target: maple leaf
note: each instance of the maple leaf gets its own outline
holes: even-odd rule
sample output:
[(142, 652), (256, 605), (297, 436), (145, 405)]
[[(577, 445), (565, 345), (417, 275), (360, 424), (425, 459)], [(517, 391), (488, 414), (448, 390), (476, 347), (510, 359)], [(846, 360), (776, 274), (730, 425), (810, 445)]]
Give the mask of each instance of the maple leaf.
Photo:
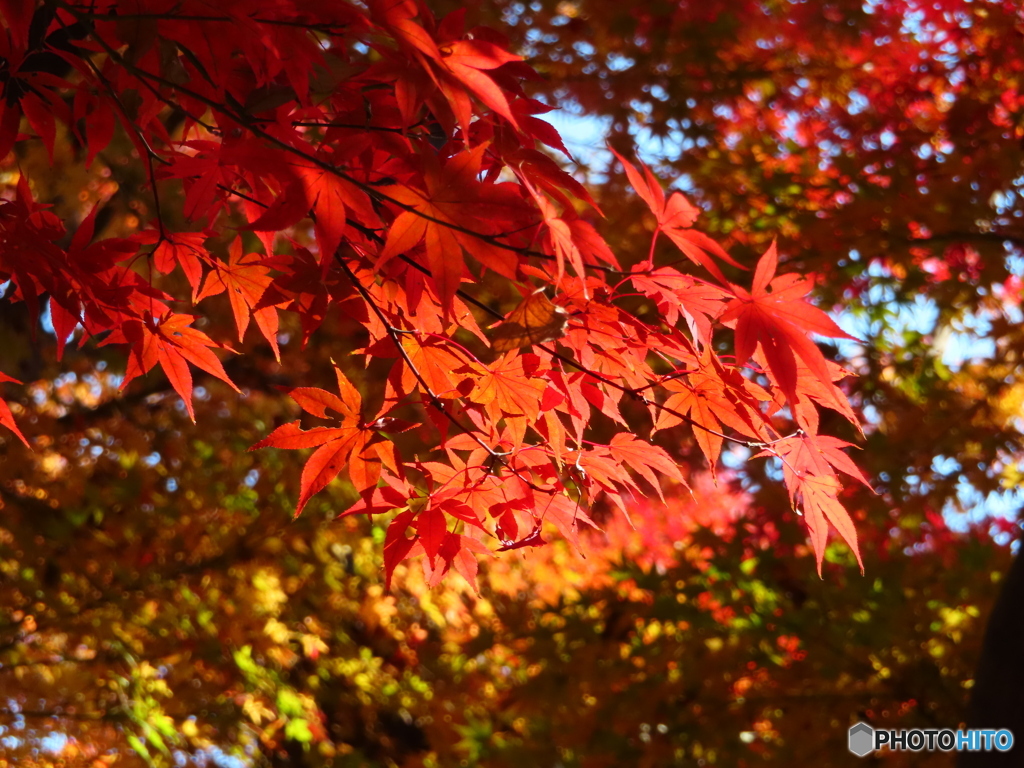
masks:
[(681, 413), (694, 423), (694, 436), (713, 473), (719, 457), (723, 441), (722, 432), (723, 426), (727, 426), (742, 434), (753, 437), (764, 435), (764, 418), (758, 407), (758, 402), (769, 398), (758, 386), (744, 380), (734, 371), (728, 371), (712, 354), (709, 349), (705, 349), (699, 361), (699, 370), (666, 380), (663, 387), (671, 393), (659, 411), (655, 424), (655, 430), (663, 430), (682, 423)]
[(579, 501), (574, 501), (562, 493), (554, 493), (549, 498), (546, 504), (541, 507), (543, 519), (552, 522), (566, 540), (578, 551), (582, 553), (581, 543), (579, 537), (579, 523), (583, 522), (596, 530), (600, 529), (581, 507)]
[(833, 469), (838, 469), (861, 483), (869, 490), (874, 491), (868, 479), (850, 458), (842, 449), (856, 446), (832, 436), (824, 435), (804, 434), (774, 442), (771, 452), (762, 452), (762, 456), (776, 454), (784, 458), (784, 471), (796, 474), (807, 473), (822, 477), (834, 475)]
[(129, 319), (104, 340), (101, 345), (123, 343), (131, 345), (127, 366), (121, 389), (125, 388), (135, 378), (148, 372), (159, 363), (176, 391), (184, 402), (190, 418), (195, 422), (195, 416), (192, 404), (192, 377), (188, 367), (190, 363), (221, 379), (236, 391), (240, 391), (231, 381), (211, 348), (224, 348), (197, 329), (189, 327), (196, 316), (168, 312), (158, 318), (147, 312), (142, 319)]
[(432, 59), (440, 59), (441, 54), (435, 41), (423, 26), (415, 21), (420, 9), (415, 3), (404, 0), (370, 0), (368, 5), (376, 22), (393, 34), (396, 40)]
[[(87, 329), (97, 322), (108, 324), (112, 320), (103, 305), (105, 296), (110, 297), (110, 290), (104, 279), (114, 271), (116, 263), (137, 250), (136, 244), (130, 239), (108, 238), (92, 243), (96, 218), (99, 208), (97, 204), (75, 230), (64, 259), (69, 266), (74, 265), (74, 277), (62, 285), (56, 282), (49, 285), (51, 320), (56, 338), (58, 360), (62, 358), (66, 342), (81, 323)], [(89, 333), (83, 334), (83, 342)], [(114, 291), (124, 293), (122, 288)]]
[[(554, 252), (557, 270), (555, 277), (555, 286), (561, 286), (564, 273), (566, 260), (571, 264), (575, 273), (580, 277), (585, 277), (585, 271), (582, 253), (573, 238), (573, 233), (567, 221), (557, 215), (553, 205), (545, 198), (539, 195), (533, 195), (542, 215), (547, 232), (547, 237), (550, 247)], [(583, 285), (584, 295), (587, 299), (585, 284)]]
[(475, 373), (476, 383), (467, 398), (486, 407), (495, 423), (503, 416), (523, 415), (532, 422), (539, 414), (541, 397), (546, 389), (536, 356), (521, 356), (513, 350), (489, 366), (477, 365)]
[(311, 202), (311, 206), (315, 214), (315, 228), (322, 261), (326, 264), (331, 262), (336, 251), (343, 238), (347, 224), (346, 215), (346, 202), (365, 195), (352, 184), (333, 173), (321, 168), (315, 168), (308, 171), (305, 175), (307, 186), (307, 196)]
[(486, 145), (480, 145), (470, 150), (458, 153), (440, 167), (428, 161), (423, 175), (424, 189), (411, 186), (392, 186), (385, 189), (388, 195), (405, 208), (391, 224), (385, 244), (376, 264), (378, 268), (397, 254), (405, 253), (424, 242), (428, 268), (443, 307), (448, 310), (465, 273), (465, 264), (461, 255), (464, 248), (489, 268), (508, 278), (515, 277), (518, 258), (515, 252), (490, 246), (481, 239), (460, 230), (467, 228), (486, 234), (488, 227), (485, 222), (499, 222), (518, 215), (525, 209), (520, 196), (510, 194), (499, 185), (485, 185), (477, 181)]
[(203, 263), (211, 261), (209, 254), (204, 244), (210, 235), (202, 232), (175, 233), (169, 236), (162, 236), (156, 231), (148, 230), (135, 236), (135, 241), (141, 245), (157, 242), (157, 246), (151, 254), (154, 269), (163, 274), (171, 273), (176, 265), (180, 265), (192, 288), (192, 299), (196, 302), (203, 271)]
[(729, 302), (720, 320), (735, 329), (736, 362), (739, 366), (750, 360), (759, 344), (769, 369), (790, 402), (796, 402), (798, 378), (797, 357), (807, 366), (820, 385), (828, 392), (832, 386), (832, 378), (822, 353), (807, 334), (812, 333), (835, 338), (857, 339), (841, 329), (822, 311), (802, 299), (814, 286), (809, 280), (794, 274), (775, 277), (777, 262), (776, 245), (774, 241), (759, 261), (750, 293), (737, 286), (733, 286), (736, 298)]
[(546, 387), (541, 377), (536, 356), (520, 356), (513, 350), (489, 366), (473, 365), (473, 371), (476, 384), (467, 397), (470, 401), (482, 405), (494, 424), (504, 417), (514, 449), (520, 447), (523, 443), (527, 426), (536, 420), (540, 411), (540, 402)]
[(459, 535), (455, 543), (454, 552), (451, 561), (456, 570), (469, 584), (472, 589), (479, 594), (476, 578), (479, 569), (477, 555), (493, 556), (492, 552), (481, 542), (469, 536)]
[(322, 323), (330, 306), (338, 294), (337, 283), (323, 277), (320, 265), (310, 250), (296, 247), (292, 253), (263, 258), (264, 265), (280, 273), (266, 289), (261, 299), (253, 309), (254, 316), (259, 324), (262, 310), (274, 307), (287, 307), (298, 314), (302, 328), (302, 343), (304, 347), (311, 335)]
[(405, 534), (416, 513), (412, 510), (407, 510), (397, 515), (390, 523), (386, 532), (383, 553), (385, 576), (385, 589), (389, 591), (395, 567), (409, 555), (416, 540), (415, 538), (408, 538)]
[[(507, 43), (503, 46), (489, 40), (488, 30), (482, 28), (472, 31), (469, 36), (463, 37), (465, 8), (446, 16), (438, 32), (437, 56), (427, 53), (439, 67), (442, 74), (439, 84), (463, 132), (468, 135), (473, 111), (469, 95), (474, 95), (488, 107), (507, 120), (518, 131), (519, 126), (502, 89), (487, 72), (511, 63), (521, 61), (522, 57), (507, 50)], [(419, 43), (420, 50), (427, 52), (426, 47)]]
[[(182, 179), (186, 190), (184, 213), (189, 220), (205, 217), (211, 220), (224, 202), (219, 190), (223, 186), (230, 186), (233, 175), (221, 156), (222, 146), (219, 142), (194, 140), (183, 143), (186, 147), (196, 150), (196, 154), (192, 155), (179, 152), (174, 155), (169, 165), (162, 169), (161, 176)], [(145, 147), (141, 147), (140, 154), (145, 151)]]
[(278, 324), (277, 307), (269, 306), (257, 308), (265, 291), (272, 281), (269, 268), (265, 266), (263, 257), (256, 253), (242, 254), (242, 237), (238, 237), (230, 244), (228, 265), (215, 261), (213, 267), (196, 299), (200, 301), (205, 298), (227, 292), (238, 332), (238, 339), (242, 341), (251, 317), (255, 319), (259, 328), (273, 349), (276, 359), (281, 360), (277, 338)]
[[(12, 412), (6, 402), (0, 398), (0, 425), (8, 428), (22, 441), (25, 446), (31, 448), (30, 444), (22, 433), (14, 420)], [(6, 382), (20, 384), (21, 382), (0, 372), (0, 383)]]
[[(544, 120), (532, 116), (555, 111), (558, 107), (553, 107), (535, 99), (525, 98), (517, 98), (510, 106), (518, 122), (530, 135), (548, 146), (558, 150), (571, 160), (576, 161), (565, 146), (561, 137), (551, 124)], [(580, 195), (581, 199), (586, 199), (586, 194)], [(546, 155), (538, 153), (542, 157), (546, 159)]]
[(672, 479), (685, 486), (685, 481), (677, 465), (663, 448), (641, 440), (631, 433), (621, 432), (614, 435), (608, 447), (610, 454), (617, 460), (631, 468), (647, 480), (656, 490), (664, 501), (659, 475)]
[(387, 395), (386, 399), (395, 398), (419, 389), (423, 395), (450, 398), (456, 396), (458, 385), (468, 377), (466, 357), (450, 345), (439, 343), (437, 339), (429, 338), (421, 340), (406, 333), (401, 342), (412, 365), (407, 364), (404, 358), (399, 360), (393, 368), (389, 380), (389, 387), (394, 391)]
[(418, 514), (415, 523), (418, 536), (421, 544), (432, 566), (447, 533), (446, 523), (444, 513), (438, 508), (434, 506), (429, 506)]
[(647, 204), (657, 220), (654, 238), (662, 231), (692, 261), (706, 269), (723, 284), (727, 284), (725, 277), (708, 252), (737, 268), (743, 268), (719, 244), (703, 233), (690, 228), (701, 211), (690, 203), (681, 192), (675, 191), (666, 199), (659, 182), (647, 166), (641, 163), (645, 176), (640, 175), (636, 168), (614, 151), (610, 150), (622, 165), (631, 184), (639, 195)]
[[(477, 454), (471, 455), (471, 460), (464, 460), (454, 453), (449, 452), (449, 463), (435, 462), (419, 462), (416, 469), (426, 473), (431, 489), (431, 495), (437, 503), (450, 499), (456, 504), (443, 506), (446, 512), (475, 527), (482, 527), (481, 520), (488, 515), (496, 515), (495, 510), (529, 507), (529, 502), (515, 482), (501, 481), (488, 470)], [(448, 442), (449, 451), (462, 447), (457, 437)], [(473, 448), (479, 450), (479, 446), (472, 442)]]
[(53, 9), (5, 0), (0, 6), (5, 22), (5, 33), (0, 41), (0, 57), (4, 62), (3, 98), (0, 102), (0, 157), (6, 157), (17, 138), (20, 119), (23, 113), (32, 128), (42, 140), (52, 163), (57, 120), (67, 125), (71, 122), (70, 111), (59, 93), (59, 89), (70, 87), (67, 81), (43, 69), (42, 63), (49, 52), (69, 48), (66, 40), (58, 41), (57, 35), (46, 35)]
[(828, 533), (828, 526), (830, 522), (850, 547), (856, 558), (862, 574), (864, 573), (864, 566), (859, 550), (856, 529), (849, 514), (842, 506), (837, 498), (842, 486), (834, 476), (816, 476), (810, 475), (799, 479), (793, 490), (794, 503), (802, 502), (804, 520), (808, 526), (817, 564), (818, 576), (822, 576), (822, 565)]
[(808, 526), (820, 576), (829, 523), (833, 525), (853, 551), (863, 573), (864, 569), (858, 547), (855, 527), (849, 514), (838, 500), (842, 485), (835, 473), (837, 469), (850, 476), (874, 492), (868, 480), (861, 471), (842, 450), (852, 444), (830, 436), (803, 434), (775, 442), (758, 456), (776, 455), (782, 459), (784, 478), (794, 509), (802, 504), (804, 519)]
[[(507, 120), (517, 131), (520, 127), (503, 91), (486, 72), (509, 62), (519, 61), (523, 58), (482, 40), (459, 40), (441, 46), (441, 64), (451, 77), (490, 108)], [(463, 132), (468, 132), (471, 118), (471, 107), (465, 95), (460, 90), (442, 86)]]
[(505, 352), (526, 346), (558, 339), (564, 334), (568, 321), (568, 314), (565, 309), (554, 304), (547, 297), (542, 289), (538, 289), (522, 300), (518, 306), (490, 331), (490, 342), (493, 349), (498, 352)]
[(320, 418), (328, 418), (328, 410), (340, 415), (340, 427), (319, 427), (302, 431), (298, 421), (282, 425), (248, 450), (270, 447), (293, 449), (317, 447), (304, 466), (300, 482), (300, 492), (294, 516), (299, 515), (309, 499), (346, 469), (350, 480), (359, 493), (372, 488), (380, 477), (383, 459), (374, 442), (378, 438), (375, 432), (360, 421), (362, 399), (358, 392), (335, 364), (339, 396), (318, 388), (304, 387), (292, 389), (289, 393), (304, 411)]
[(629, 509), (623, 504), (620, 489), (632, 496), (639, 496), (643, 495), (633, 478), (629, 473), (620, 457), (613, 456), (608, 446), (595, 446), (593, 449), (579, 452), (574, 461), (565, 463), (568, 478), (572, 480), (580, 494), (578, 503), (589, 505), (599, 492), (606, 493), (613, 502), (617, 504), (629, 520)]
[(75, 126), (84, 125), (84, 132), (75, 130), (86, 150), (85, 167), (91, 166), (96, 156), (108, 146), (113, 138), (116, 126), (116, 114), (100, 99), (82, 88), (76, 92), (73, 107), (73, 118)]
[[(815, 376), (801, 359), (796, 359), (797, 375), (796, 401), (787, 401), (771, 369), (767, 367), (763, 355), (760, 351), (756, 351), (753, 358), (765, 371), (776, 395), (772, 410), (778, 410), (788, 405), (795, 420), (808, 434), (817, 434), (820, 421), (818, 410), (814, 403), (833, 410), (842, 415), (863, 435), (859, 422), (850, 404), (842, 390), (833, 383), (827, 387)], [(833, 382), (841, 380), (852, 374), (831, 361), (825, 361)]]
[(675, 326), (681, 315), (686, 321), (693, 339), (700, 345), (710, 344), (714, 322), (723, 314), (729, 294), (720, 289), (669, 267), (650, 269), (650, 262), (643, 262), (634, 268), (631, 280), (636, 288), (655, 302), (668, 325)]
[[(549, 156), (531, 147), (520, 147), (517, 151), (502, 155), (504, 159), (528, 188), (532, 188), (534, 198), (537, 191), (542, 190), (559, 202), (577, 238), (577, 243), (586, 251), (591, 252), (596, 260), (608, 262), (617, 267), (617, 261), (611, 250), (590, 224), (582, 219), (570, 217), (574, 207), (570, 198), (564, 194), (569, 191), (574, 197), (587, 203), (595, 212), (600, 213), (600, 209), (585, 187)], [(531, 131), (538, 140), (545, 141), (546, 130), (539, 133)], [(521, 99), (513, 103), (513, 108), (522, 103)], [(549, 127), (549, 123), (537, 121)]]
[(322, 270), (326, 271), (332, 264), (335, 252), (345, 236), (351, 217), (366, 227), (378, 227), (381, 223), (366, 194), (355, 184), (325, 165), (332, 166), (341, 162), (343, 151), (338, 149), (331, 153), (322, 148), (318, 149), (308, 146), (309, 159), (291, 160), (285, 163), (268, 160), (258, 147), (247, 144), (235, 146), (228, 156), (239, 162), (253, 164), (263, 172), (260, 177), (265, 183), (268, 177), (276, 180), (277, 194), (265, 209), (252, 209), (257, 214), (246, 228), (259, 232), (277, 232), (291, 227), (307, 216), (312, 216), (319, 249)]

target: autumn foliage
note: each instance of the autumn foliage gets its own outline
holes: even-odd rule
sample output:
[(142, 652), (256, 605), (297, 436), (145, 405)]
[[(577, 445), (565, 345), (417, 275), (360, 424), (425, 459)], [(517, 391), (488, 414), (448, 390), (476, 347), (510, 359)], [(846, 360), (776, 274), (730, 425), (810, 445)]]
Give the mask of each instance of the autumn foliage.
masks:
[[(302, 345), (316, 344), (323, 319), (335, 312), (353, 331), (333, 352), (335, 376), (288, 390), (308, 419), (278, 425), (252, 448), (315, 449), (305, 460), (295, 514), (339, 476), (360, 496), (343, 514), (398, 513), (389, 525), (383, 554), (388, 574), (403, 560), (420, 557), (432, 584), (452, 568), (474, 582), (478, 555), (540, 544), (547, 523), (575, 544), (595, 505), (606, 502), (626, 515), (637, 497), (684, 478), (677, 447), (689, 431), (712, 468), (726, 440), (779, 463), (793, 508), (804, 516), (820, 569), (830, 524), (857, 553), (855, 527), (840, 501), (845, 477), (867, 483), (844, 451), (848, 443), (819, 432), (819, 408), (858, 422), (837, 382), (847, 373), (825, 359), (814, 338), (848, 336), (806, 298), (814, 279), (781, 271), (774, 243), (749, 273), (697, 227), (699, 211), (678, 190), (666, 194), (648, 168), (618, 158), (654, 218), (648, 259), (622, 264), (599, 234), (601, 214), (585, 190), (556, 160), (568, 153), (551, 125), (536, 117), (551, 110), (523, 89), (534, 73), (494, 30), (465, 29), (461, 12), (437, 20), (416, 2), (173, 3), (162, 0), (35, 4), (2, 2), (6, 70), (0, 156), (22, 141), (41, 142), (52, 155), (58, 129), (94, 162), (119, 130), (129, 138), (154, 204), (135, 231), (107, 237), (98, 226), (103, 200), (80, 220), (62, 219), (36, 200), (30, 175), (20, 174), (14, 195), (0, 206), (0, 276), (9, 282), (8, 296), (34, 314), (47, 305), (61, 355), (66, 342), (115, 348), (124, 364), (123, 389), (160, 369), (192, 415), (196, 370), (235, 386), (221, 359), (255, 331), (278, 357), (282, 315), (298, 316)], [(227, 298), (236, 326), (232, 331), (203, 322), (206, 308)], [(386, 385), (370, 392), (360, 369), (382, 365)], [(0, 420), (27, 443), (8, 408)]]
[[(967, 704), (993, 682), (1012, 695), (987, 703), (1000, 716), (1012, 710), (1019, 642), (993, 653), (981, 640), (994, 598), (1016, 616), (1022, 562), (1010, 563), (1024, 473), (1021, 289), (1024, 266), (1022, 15), (1012, 0), (633, 3), (605, 0), (388, 3), (0, 1), (0, 299), (0, 750), (0, 768), (227, 765), (303, 768), (562, 765), (814, 765), (842, 761), (851, 723), (898, 728), (970, 727)], [(948, 766), (946, 752), (885, 754), (894, 766)]]

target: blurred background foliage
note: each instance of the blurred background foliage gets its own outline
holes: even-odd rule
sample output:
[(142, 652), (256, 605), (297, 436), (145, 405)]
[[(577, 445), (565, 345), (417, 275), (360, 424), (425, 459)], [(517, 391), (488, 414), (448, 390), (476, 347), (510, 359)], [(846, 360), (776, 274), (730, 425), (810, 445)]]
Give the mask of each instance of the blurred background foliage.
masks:
[(0, 684), (4, 693), (0, 754), (9, 766), (98, 765), (665, 765), (702, 760), (708, 765), (813, 764), (844, 753), (849, 718), (869, 717), (876, 725), (943, 726), (960, 722), (984, 614), (1008, 565), (1009, 553), (983, 530), (951, 533), (940, 519), (895, 531), (862, 528), (867, 577), (860, 577), (846, 550), (836, 547), (826, 579), (819, 581), (800, 526), (702, 474), (661, 502), (641, 503), (633, 511), (635, 531), (620, 516), (606, 520), (581, 557), (561, 541), (497, 558), (482, 569), (478, 594), (455, 576), (441, 589), (429, 590), (417, 565), (400, 571), (390, 595), (383, 590), (380, 558), (385, 520), (333, 519), (346, 500), (344, 486), (334, 488), (294, 522), (289, 511), (300, 467), (279, 452), (244, 452), (287, 407), (280, 398), (212, 386), (196, 406), (210, 412), (200, 435), (172, 397), (159, 394), (104, 400), (112, 375), (101, 373), (36, 386), (22, 419), (42, 434), (59, 434), (52, 447), (32, 455), (8, 446), (3, 492), (4, 520), (0, 535), (0, 596), (6, 612), (0, 630)]
[[(824, 581), (817, 578), (802, 526), (763, 462), (712, 479), (693, 468), (685, 488), (631, 510), (635, 530), (619, 517), (603, 517), (582, 558), (559, 541), (510, 553), (482, 566), (477, 593), (457, 577), (429, 591), (417, 566), (401, 569), (389, 594), (383, 588), (380, 556), (387, 519), (334, 518), (353, 498), (339, 482), (292, 521), (300, 457), (246, 448), (296, 413), (275, 388), (328, 378), (332, 340), (352, 336), (344, 318), (329, 316), (313, 345), (298, 349), (298, 328), (282, 327), (282, 363), (252, 337), (226, 366), (241, 396), (204, 377), (196, 397), (198, 431), (165, 381), (155, 373), (118, 396), (120, 367), (91, 345), (55, 363), (48, 322), (0, 301), (0, 339), (5, 372), (29, 383), (4, 390), (34, 452), (0, 435), (0, 766), (601, 766), (846, 764), (846, 728), (857, 719), (892, 727), (955, 727), (962, 722), (984, 621), (1010, 563), (1021, 477), (1021, 298), (1023, 86), (1020, 15), (1015, 3), (706, 0), (698, 3), (543, 2), (470, 4), (469, 16), (502, 29), (545, 75), (536, 95), (577, 115), (578, 133), (598, 131), (595, 147), (570, 143), (607, 217), (601, 229), (626, 264), (643, 258), (649, 223), (614, 168), (603, 166), (600, 141), (641, 156), (706, 210), (702, 225), (749, 265), (775, 236), (789, 269), (818, 274), (820, 301), (863, 341), (834, 351), (859, 377), (846, 383), (868, 424), (859, 456), (880, 494), (849, 489), (868, 575), (861, 577), (845, 548), (830, 550)], [(89, 170), (72, 138), (64, 135), (52, 164), (37, 142), (21, 142), (0, 175), (9, 190), (22, 169), (52, 168), (34, 194), (66, 217), (82, 217), (101, 198), (103, 234), (131, 233), (153, 213), (127, 139), (121, 134)], [(222, 296), (204, 303), (216, 338), (232, 336), (229, 305)], [(900, 753), (892, 765), (947, 765), (948, 755)], [(371, 392), (381, 372), (344, 362), (353, 382)], [(175, 190), (161, 193), (166, 215), (173, 216)], [(433, 0), (439, 12), (466, 5)]]

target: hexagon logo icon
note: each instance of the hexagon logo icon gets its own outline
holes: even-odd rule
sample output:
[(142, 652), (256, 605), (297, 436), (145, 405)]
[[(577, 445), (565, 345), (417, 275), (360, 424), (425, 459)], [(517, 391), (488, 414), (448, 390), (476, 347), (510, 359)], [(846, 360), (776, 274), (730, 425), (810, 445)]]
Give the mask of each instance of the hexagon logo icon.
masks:
[(873, 751), (873, 728), (867, 724), (862, 722), (858, 722), (849, 729), (848, 736), (848, 747), (850, 752), (860, 757), (864, 757)]

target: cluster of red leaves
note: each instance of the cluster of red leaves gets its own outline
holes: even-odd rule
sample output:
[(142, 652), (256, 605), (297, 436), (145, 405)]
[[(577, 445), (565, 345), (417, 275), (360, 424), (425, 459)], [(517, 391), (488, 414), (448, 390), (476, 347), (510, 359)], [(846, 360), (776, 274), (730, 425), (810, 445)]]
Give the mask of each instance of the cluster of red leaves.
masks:
[[(479, 553), (541, 544), (544, 521), (576, 544), (590, 504), (603, 497), (627, 514), (632, 499), (665, 478), (684, 481), (675, 459), (622, 417), (623, 400), (646, 406), (658, 431), (688, 424), (712, 467), (726, 439), (780, 460), (794, 505), (804, 511), (820, 566), (830, 522), (857, 552), (854, 525), (839, 503), (840, 472), (864, 480), (834, 437), (818, 435), (818, 406), (857, 420), (835, 382), (846, 374), (824, 358), (809, 335), (846, 336), (827, 316), (804, 300), (813, 284), (795, 275), (778, 275), (774, 245), (760, 260), (750, 292), (726, 280), (719, 261), (738, 266), (720, 246), (692, 227), (699, 213), (678, 191), (666, 198), (651, 172), (619, 159), (657, 220), (649, 260), (624, 270), (588, 219), (597, 213), (586, 191), (539, 146), (565, 151), (555, 130), (534, 116), (550, 110), (522, 90), (532, 71), (493, 30), (464, 30), (461, 13), (437, 22), (414, 0), (341, 0), (112, 1), (33, 4), (2, 0), (6, 72), (0, 154), (12, 148), (22, 113), (38, 138), (52, 147), (56, 119), (76, 135), (93, 159), (112, 138), (115, 117), (137, 150), (158, 200), (149, 228), (128, 239), (94, 239), (93, 215), (79, 224), (65, 249), (65, 224), (35, 201), (24, 177), (14, 198), (0, 204), (0, 276), (32, 312), (47, 295), (59, 345), (80, 328), (79, 341), (123, 346), (128, 356), (124, 385), (159, 365), (192, 414), (192, 365), (231, 383), (213, 349), (229, 350), (171, 306), (227, 293), (240, 338), (253, 320), (276, 353), (279, 312), (298, 313), (306, 343), (332, 307), (365, 328), (365, 345), (352, 354), (392, 361), (380, 412), (367, 416), (360, 393), (337, 365), (337, 395), (315, 387), (297, 387), (290, 395), (312, 417), (337, 419), (339, 426), (302, 429), (298, 421), (278, 428), (254, 447), (316, 448), (304, 467), (297, 511), (342, 472), (362, 498), (347, 513), (398, 513), (388, 527), (384, 555), (388, 575), (401, 560), (420, 555), (433, 584), (453, 567), (472, 582)], [(489, 348), (474, 312), (488, 312), (471, 289), (488, 275), (514, 283), (527, 298)], [(159, 213), (164, 180), (180, 180), (190, 231), (172, 231)], [(437, 439), (412, 461), (400, 455), (391, 436), (427, 419)], [(662, 232), (709, 280), (654, 263), (655, 246)], [(231, 229), (255, 232), (265, 252), (247, 253), (239, 233), (224, 254), (207, 246)], [(170, 295), (154, 277), (181, 269), (192, 296)], [(732, 330), (736, 353), (731, 361), (716, 355), (712, 336)], [(641, 317), (623, 308), (623, 297), (640, 294), (658, 309)], [(171, 136), (163, 119), (172, 110), (185, 121)], [(605, 444), (592, 439), (610, 423), (620, 428)], [(61, 77), (43, 69), (52, 60), (67, 64)], [(474, 347), (453, 337), (468, 330)]]

